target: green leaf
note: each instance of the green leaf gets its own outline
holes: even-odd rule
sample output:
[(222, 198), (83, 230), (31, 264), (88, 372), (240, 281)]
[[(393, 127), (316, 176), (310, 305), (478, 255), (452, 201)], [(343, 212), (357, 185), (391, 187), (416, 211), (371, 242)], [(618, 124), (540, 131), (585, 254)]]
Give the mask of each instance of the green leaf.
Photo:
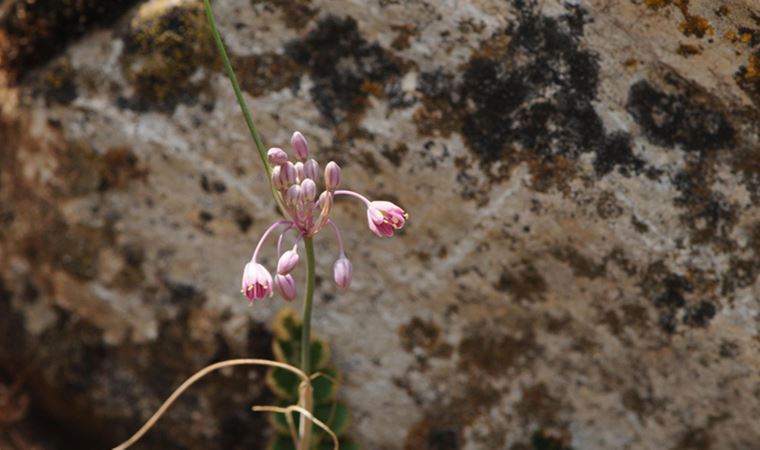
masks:
[(361, 450), (361, 446), (357, 443), (355, 441), (349, 440), (339, 439), (340, 445), (340, 449), (343, 450)]
[(282, 308), (273, 321), (273, 331), (276, 338), (282, 340), (296, 340), (300, 338), (301, 330), (301, 322), (295, 310), (291, 308)]
[(277, 435), (272, 438), (267, 446), (267, 450), (296, 450), (296, 449), (289, 435)]
[(293, 340), (285, 340), (276, 338), (273, 340), (272, 347), (273, 353), (277, 361), (289, 364), (299, 368), (300, 364), (300, 342)]
[(340, 383), (340, 374), (338, 370), (332, 367), (326, 367), (318, 371), (327, 376), (320, 376), (312, 380), (314, 404), (318, 405), (333, 402), (337, 393), (337, 389)]
[(269, 368), (265, 380), (267, 385), (274, 394), (280, 398), (288, 400), (293, 400), (292, 404), (298, 396), (298, 390), (300, 382), (300, 378), (293, 372), (280, 368)]
[[(340, 446), (340, 450), (361, 450), (361, 447), (355, 442), (349, 439), (340, 437), (339, 440)], [(327, 435), (320, 443), (317, 450), (334, 450), (334, 446), (332, 440)]]
[(318, 338), (312, 339), (311, 346), (311, 363), (312, 371), (319, 371), (328, 365), (330, 357), (330, 347), (324, 340)]
[[(273, 339), (272, 348), (276, 360), (282, 362), (292, 365), (296, 367), (300, 367), (300, 337), (287, 340), (277, 338)], [(328, 364), (330, 356), (330, 347), (323, 339), (316, 338), (311, 341), (311, 365), (313, 371), (318, 371), (323, 368)]]
[(347, 407), (342, 404), (339, 403), (335, 404), (317, 405), (314, 410), (314, 416), (324, 423), (337, 435), (341, 435), (346, 432), (350, 422), (349, 412)]

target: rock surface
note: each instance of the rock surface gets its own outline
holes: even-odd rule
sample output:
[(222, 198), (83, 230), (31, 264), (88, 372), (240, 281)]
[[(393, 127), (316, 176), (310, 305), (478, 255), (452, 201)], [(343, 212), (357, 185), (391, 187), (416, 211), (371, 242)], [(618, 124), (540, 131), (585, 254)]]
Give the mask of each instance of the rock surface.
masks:
[[(303, 131), (319, 158), (343, 164), (345, 185), (399, 203), (412, 214), (407, 230), (392, 240), (371, 239), (360, 206), (341, 202), (333, 215), (343, 228), (355, 274), (351, 290), (339, 293), (330, 281), (335, 249), (330, 235), (317, 237), (319, 283), (313, 328), (332, 344), (334, 357), (347, 376), (341, 395), (353, 409), (353, 435), (368, 449), (748, 449), (760, 442), (760, 342), (758, 338), (760, 247), (760, 7), (752, 0), (433, 1), (217, 0), (215, 13), (266, 144), (285, 146), (293, 129)], [(192, 0), (98, 1), (5, 0), (0, 7), (0, 397), (0, 444), (22, 448), (24, 441), (46, 448), (105, 448), (127, 437), (187, 375), (211, 361), (238, 356), (270, 357), (268, 322), (284, 302), (278, 299), (250, 308), (238, 292), (241, 270), (261, 232), (276, 216), (255, 152), (209, 36), (200, 2)], [(217, 375), (190, 391), (138, 448), (264, 448), (266, 424), (247, 407), (267, 400), (260, 371), (234, 370)]]

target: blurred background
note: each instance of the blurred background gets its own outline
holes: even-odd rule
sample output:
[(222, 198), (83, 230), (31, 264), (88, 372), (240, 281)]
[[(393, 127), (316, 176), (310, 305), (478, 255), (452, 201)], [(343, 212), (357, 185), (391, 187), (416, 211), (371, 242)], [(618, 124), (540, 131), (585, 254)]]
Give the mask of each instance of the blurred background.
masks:
[[(331, 266), (337, 256), (332, 236), (319, 234), (314, 332), (330, 343), (333, 363), (343, 371), (340, 399), (351, 407), (351, 435), (368, 450), (751, 449), (760, 443), (760, 341), (758, 337), (760, 238), (760, 8), (755, 0), (371, 0), (218, 0), (213, 3), (224, 39), (266, 146), (287, 147), (292, 131), (301, 130), (318, 160), (340, 162), (346, 187), (397, 203), (410, 213), (409, 225), (394, 239), (382, 240), (368, 233), (363, 207), (350, 201), (338, 203), (332, 216), (342, 227), (355, 272), (351, 289), (340, 292), (332, 282)], [(286, 303), (278, 298), (251, 306), (239, 292), (241, 271), (263, 229), (277, 217), (259, 161), (210, 36), (200, 0), (0, 0), (0, 449), (110, 449), (137, 429), (182, 380), (208, 363), (234, 357), (271, 357), (271, 319)], [(250, 412), (250, 405), (271, 403), (262, 370), (233, 369), (211, 376), (187, 393), (134, 449), (264, 449), (271, 433), (264, 417)], [(263, 262), (273, 267), (274, 255), (267, 250)]]

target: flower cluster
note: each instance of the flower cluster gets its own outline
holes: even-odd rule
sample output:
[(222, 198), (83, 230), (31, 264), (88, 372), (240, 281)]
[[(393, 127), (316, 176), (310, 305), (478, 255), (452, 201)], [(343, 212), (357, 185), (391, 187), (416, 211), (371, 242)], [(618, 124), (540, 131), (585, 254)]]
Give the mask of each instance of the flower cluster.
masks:
[[(388, 201), (371, 201), (364, 196), (353, 191), (337, 189), (341, 183), (341, 168), (333, 160), (327, 163), (322, 174), (319, 162), (309, 156), (308, 143), (302, 134), (296, 131), (290, 140), (295, 156), (295, 162), (291, 161), (287, 153), (282, 148), (271, 148), (267, 155), (273, 169), (271, 173), (273, 186), (282, 197), (288, 218), (275, 222), (263, 234), (254, 251), (251, 261), (245, 265), (242, 282), (242, 291), (250, 301), (272, 295), (275, 288), (287, 301), (296, 297), (296, 286), (291, 273), (299, 263), (298, 244), (302, 238), (311, 238), (326, 226), (333, 228), (339, 248), (339, 256), (334, 265), (334, 280), (339, 287), (347, 288), (351, 282), (352, 264), (346, 256), (340, 230), (329, 217), (336, 196), (349, 196), (361, 200), (367, 208), (368, 227), (377, 236), (390, 237), (405, 225), (408, 216), (402, 208)], [(278, 265), (274, 278), (264, 266), (257, 262), (257, 257), (267, 237), (279, 228), (280, 232), (277, 242)], [(281, 253), (283, 242), (291, 229), (295, 234), (293, 248)], [(324, 190), (317, 196), (320, 183)]]

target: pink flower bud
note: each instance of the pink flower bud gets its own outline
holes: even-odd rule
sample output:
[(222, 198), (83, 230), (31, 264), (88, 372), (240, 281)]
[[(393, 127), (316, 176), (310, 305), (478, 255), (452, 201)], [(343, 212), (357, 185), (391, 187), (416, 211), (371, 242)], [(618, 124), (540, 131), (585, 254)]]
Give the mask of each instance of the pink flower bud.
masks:
[(309, 178), (315, 181), (319, 180), (320, 171), (320, 167), (318, 162), (313, 159), (309, 159), (304, 165), (304, 173), (306, 178)]
[(281, 190), (285, 189), (287, 186), (283, 183), (282, 170), (282, 166), (276, 166), (272, 168), (272, 182), (276, 189)]
[(267, 155), (269, 161), (274, 165), (278, 165), (283, 164), (288, 161), (288, 157), (286, 152), (280, 148), (273, 147), (269, 149)]
[(245, 265), (242, 283), (242, 291), (247, 298), (251, 301), (258, 299), (263, 299), (268, 293), (271, 298), (272, 292), (272, 279), (271, 275), (264, 266), (253, 261)]
[(342, 288), (347, 288), (350, 284), (352, 276), (352, 264), (345, 256), (341, 256), (334, 264), (334, 279), (337, 285)]
[(296, 170), (297, 178), (299, 180), (303, 180), (307, 177), (305, 177), (305, 172), (304, 165), (303, 163), (299, 161), (300, 162), (296, 162), (294, 166)]
[(288, 274), (287, 275), (277, 274), (274, 279), (274, 284), (282, 297), (287, 301), (291, 301), (295, 298), (296, 294), (296, 287), (295, 282), (292, 276)]
[(289, 274), (295, 267), (299, 261), (299, 256), (297, 252), (297, 248), (294, 246), (292, 250), (289, 250), (283, 253), (278, 262), (277, 269), (277, 273), (284, 275)]
[(317, 188), (315, 183), (312, 179), (308, 178), (303, 180), (301, 184), (301, 188), (302, 194), (304, 199), (310, 203), (315, 201), (316, 195), (316, 190)]
[(282, 184), (286, 187), (295, 184), (297, 181), (297, 172), (294, 164), (288, 161), (281, 166), (281, 173), (280, 175), (282, 179)]
[(341, 179), (341, 170), (338, 164), (333, 161), (329, 161), (325, 168), (325, 184), (328, 190), (334, 190), (340, 185)]
[(294, 150), (297, 159), (302, 161), (307, 159), (309, 153), (308, 144), (304, 136), (298, 131), (293, 133), (291, 140), (291, 144)]
[(295, 184), (290, 186), (287, 191), (285, 195), (285, 202), (289, 205), (294, 206), (301, 202), (302, 196), (302, 190), (299, 184)]
[(408, 217), (407, 213), (401, 208), (391, 202), (383, 201), (372, 201), (367, 209), (368, 225), (371, 231), (378, 236), (383, 237), (389, 237), (393, 236), (395, 230), (403, 228)]

